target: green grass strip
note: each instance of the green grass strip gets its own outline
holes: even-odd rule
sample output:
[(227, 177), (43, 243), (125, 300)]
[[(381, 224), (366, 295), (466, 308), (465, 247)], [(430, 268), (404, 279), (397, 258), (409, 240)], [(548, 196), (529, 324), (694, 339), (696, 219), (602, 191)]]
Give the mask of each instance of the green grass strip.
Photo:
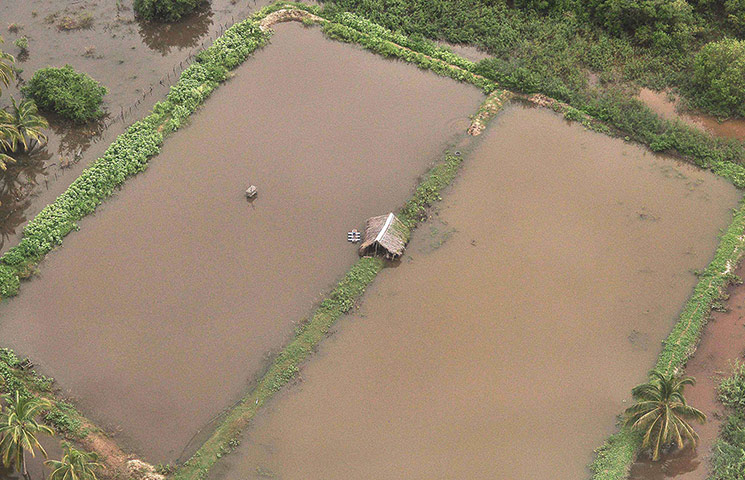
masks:
[[(699, 274), (699, 279), (676, 324), (664, 343), (663, 349), (659, 355), (655, 369), (665, 373), (675, 372), (684, 367), (688, 359), (694, 352), (711, 312), (713, 306), (721, 300), (727, 286), (736, 279), (733, 272), (745, 252), (745, 199), (733, 214), (733, 220), (721, 238), (713, 260), (704, 271)], [(641, 436), (622, 426), (619, 432), (611, 436), (596, 452), (596, 458), (590, 466), (592, 473), (592, 480), (622, 480), (628, 477), (629, 470), (641, 445)]]

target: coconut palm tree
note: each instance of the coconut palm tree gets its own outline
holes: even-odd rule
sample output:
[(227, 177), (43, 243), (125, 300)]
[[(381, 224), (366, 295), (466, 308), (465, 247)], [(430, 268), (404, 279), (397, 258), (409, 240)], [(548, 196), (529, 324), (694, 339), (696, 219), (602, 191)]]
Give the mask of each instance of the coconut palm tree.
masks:
[(4, 395), (6, 406), (0, 414), (0, 457), (4, 466), (12, 466), (28, 478), (25, 457), (26, 453), (30, 453), (33, 458), (37, 448), (46, 458), (46, 452), (40, 444), (37, 437), (40, 434), (46, 434), (53, 435), (53, 430), (48, 426), (38, 423), (36, 419), (43, 409), (49, 407), (48, 403), (33, 397), (22, 397), (17, 390), (14, 395)]
[[(33, 146), (35, 142), (41, 143), (46, 142), (47, 138), (41, 129), (50, 127), (47, 120), (38, 113), (38, 109), (36, 103), (30, 99), (22, 100), (19, 105), (14, 98), (11, 96), (12, 112), (0, 117), (0, 122), (4, 122), (9, 124), (15, 129), (15, 133), (13, 141), (13, 151), (17, 151), (18, 146), (22, 146), (24, 152), (29, 151), (29, 146)], [(1, 119), (5, 116), (5, 120)]]
[[(7, 53), (0, 50), (0, 93), (2, 93), (2, 86), (7, 87), (14, 78), (15, 77), (15, 73), (13, 65), (15, 61), (14, 57)], [(0, 37), (0, 43), (4, 43), (2, 37)]]
[(7, 163), (15, 163), (15, 159), (5, 152), (12, 152), (15, 150), (18, 140), (18, 132), (12, 123), (9, 123), (11, 119), (11, 115), (4, 110), (0, 109), (0, 169), (5, 170), (7, 169)]
[(63, 443), (64, 450), (64, 454), (61, 461), (51, 460), (45, 462), (52, 470), (48, 480), (97, 480), (96, 471), (101, 465), (96, 462), (97, 458), (97, 454), (80, 451), (76, 449), (67, 443)]
[(625, 411), (626, 417), (625, 424), (633, 429), (644, 432), (642, 448), (651, 448), (653, 461), (659, 460), (661, 448), (666, 445), (676, 444), (678, 448), (683, 448), (685, 442), (689, 441), (695, 447), (699, 437), (688, 421), (695, 420), (701, 423), (705, 422), (706, 418), (705, 414), (699, 410), (688, 405), (683, 395), (684, 386), (696, 384), (692, 377), (680, 377), (672, 375), (665, 375), (653, 370), (649, 382), (636, 387), (631, 391), (636, 403)]

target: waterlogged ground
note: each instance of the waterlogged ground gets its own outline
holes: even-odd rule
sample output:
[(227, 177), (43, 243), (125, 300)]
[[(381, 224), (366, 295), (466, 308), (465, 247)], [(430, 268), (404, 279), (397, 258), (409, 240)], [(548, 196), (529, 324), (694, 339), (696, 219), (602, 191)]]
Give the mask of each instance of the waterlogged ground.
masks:
[[(356, 259), (356, 248), (346, 242), (346, 231), (361, 227), (366, 217), (388, 212), (405, 202), (420, 175), (457, 132), (462, 134), (484, 97), (478, 89), (324, 38), (319, 30), (283, 23), (271, 43), (238, 69), (234, 78), (217, 90), (187, 128), (170, 137), (147, 171), (130, 180), (118, 194), (91, 217), (40, 265), (40, 276), (22, 287), (21, 295), (0, 307), (0, 338), (21, 355), (32, 357), (42, 373), (54, 377), (94, 421), (118, 431), (123, 444), (153, 463), (177, 460), (199, 430), (203, 435), (216, 415), (239, 399), (276, 350), (289, 338), (295, 325)], [(243, 196), (249, 182), (258, 186), (259, 197), (250, 204)]]
[[(50, 114), (49, 144), (20, 162), (0, 177), (0, 250), (16, 244), (24, 223), (60, 194), (80, 173), (83, 167), (101, 155), (105, 149), (126, 126), (140, 118), (168, 91), (190, 56), (206, 46), (229, 25), (274, 0), (214, 0), (194, 14), (173, 25), (143, 22), (136, 19), (131, 7), (133, 1), (93, 0), (0, 0), (0, 35), (6, 40), (1, 49), (16, 57), (21, 79), (29, 80), (36, 70), (48, 66), (58, 67), (69, 64), (77, 70), (88, 74), (108, 88), (103, 107), (107, 114), (102, 123), (77, 126)], [(16, 85), (12, 85), (0, 98), (0, 106), (10, 105), (10, 96), (21, 98)], [(28, 37), (28, 53), (24, 54), (13, 43), (22, 36)]]
[(555, 479), (585, 478), (592, 453), (614, 429), (615, 416), (628, 405), (631, 387), (644, 380), (696, 279), (691, 271), (707, 266), (717, 244), (717, 232), (731, 221), (730, 211), (740, 196), (733, 186), (712, 175), (612, 138), (589, 132), (545, 110), (511, 107), (497, 118), (467, 161), (438, 218), (418, 230), (400, 266), (383, 271), (365, 296), (358, 312), (344, 319), (301, 373), (301, 380), (278, 396), (248, 430), (237, 452), (220, 460), (211, 480), (259, 478), (390, 479), (472, 478)]
[(739, 118), (729, 119), (722, 121), (713, 116), (705, 114), (697, 114), (690, 112), (679, 112), (676, 108), (675, 100), (671, 100), (665, 92), (657, 92), (646, 88), (642, 88), (638, 98), (646, 104), (659, 115), (668, 119), (677, 119), (691, 126), (705, 130), (717, 136), (745, 141), (745, 119)]

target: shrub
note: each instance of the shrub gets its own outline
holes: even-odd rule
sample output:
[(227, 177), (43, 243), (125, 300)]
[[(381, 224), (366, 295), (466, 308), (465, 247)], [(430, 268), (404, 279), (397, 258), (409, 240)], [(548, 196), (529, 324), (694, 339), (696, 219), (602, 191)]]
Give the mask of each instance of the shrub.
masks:
[(85, 73), (78, 73), (71, 66), (67, 65), (61, 68), (48, 67), (38, 70), (22, 90), (24, 94), (32, 98), (40, 108), (53, 112), (77, 122), (83, 122), (101, 117), (104, 113), (100, 108), (103, 96), (108, 90)]
[(740, 41), (733, 39), (726, 39), (721, 41), (709, 43), (702, 48), (695, 58), (690, 84), (687, 88), (687, 95), (691, 102), (695, 105), (717, 115), (728, 116), (734, 115), (745, 116), (745, 41)]
[(745, 413), (742, 408), (745, 404), (745, 365), (738, 362), (734, 366), (732, 376), (724, 379), (718, 387), (719, 398), (730, 410), (730, 414), (723, 425), (718, 439), (713, 448), (711, 459), (711, 471), (710, 480), (739, 480), (745, 477), (745, 426)]
[(693, 12), (693, 7), (684, 0), (592, 0), (589, 4), (594, 19), (610, 32), (616, 34), (627, 33), (633, 36), (638, 42), (656, 47), (664, 50), (672, 48), (684, 48), (689, 45), (697, 28), (697, 22)]
[(14, 45), (15, 45), (20, 49), (21, 53), (27, 53), (29, 44), (28, 45), (28, 40), (26, 36), (23, 36), (18, 38), (14, 41)]
[(142, 19), (150, 21), (155, 20), (159, 21), (172, 22), (179, 20), (182, 17), (194, 11), (204, 0), (134, 0), (133, 7), (136, 15)]

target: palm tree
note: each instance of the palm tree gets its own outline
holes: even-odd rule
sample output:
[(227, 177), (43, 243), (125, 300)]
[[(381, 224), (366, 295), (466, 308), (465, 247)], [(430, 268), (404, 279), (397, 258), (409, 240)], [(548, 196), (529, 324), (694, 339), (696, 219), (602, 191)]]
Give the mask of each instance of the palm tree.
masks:
[(17, 390), (14, 395), (5, 395), (4, 398), (7, 405), (0, 414), (0, 457), (5, 466), (14, 465), (15, 469), (28, 478), (26, 466), (25, 455), (28, 451), (34, 458), (36, 448), (46, 457), (46, 452), (40, 444), (37, 437), (40, 433), (53, 435), (53, 429), (37, 422), (36, 417), (50, 404), (33, 397), (22, 397)]
[(24, 152), (29, 150), (29, 145), (33, 146), (32, 141), (40, 143), (46, 142), (47, 138), (41, 129), (50, 127), (44, 116), (39, 115), (37, 105), (33, 100), (29, 99), (24, 100), (17, 104), (15, 98), (11, 97), (12, 107), (12, 113), (5, 113), (6, 122), (14, 127), (16, 133), (13, 142), (13, 152), (18, 145), (22, 145)]
[(98, 480), (95, 471), (102, 465), (96, 462), (98, 456), (94, 453), (79, 451), (68, 444), (63, 442), (64, 454), (61, 461), (51, 460), (44, 463), (53, 469), (48, 480)]
[[(7, 87), (15, 76), (15, 72), (13, 66), (15, 60), (13, 56), (7, 53), (0, 50), (0, 85)], [(0, 37), (0, 43), (4, 43), (2, 37)], [(2, 89), (0, 86), (0, 93), (2, 93)]]
[(18, 132), (12, 122), (12, 116), (6, 111), (0, 108), (0, 169), (5, 170), (7, 169), (7, 163), (15, 163), (15, 159), (6, 153), (4, 152), (12, 152), (15, 150), (18, 140)]
[(653, 461), (659, 460), (660, 450), (664, 445), (676, 444), (678, 448), (683, 448), (685, 442), (690, 441), (694, 448), (699, 437), (688, 421), (695, 420), (701, 423), (705, 422), (706, 418), (705, 414), (699, 410), (688, 405), (683, 395), (683, 390), (686, 385), (695, 385), (695, 380), (691, 377), (680, 377), (672, 375), (665, 375), (656, 371), (651, 371), (651, 381), (637, 386), (631, 391), (636, 403), (625, 411), (626, 417), (625, 425), (644, 432), (642, 448), (651, 448)]

